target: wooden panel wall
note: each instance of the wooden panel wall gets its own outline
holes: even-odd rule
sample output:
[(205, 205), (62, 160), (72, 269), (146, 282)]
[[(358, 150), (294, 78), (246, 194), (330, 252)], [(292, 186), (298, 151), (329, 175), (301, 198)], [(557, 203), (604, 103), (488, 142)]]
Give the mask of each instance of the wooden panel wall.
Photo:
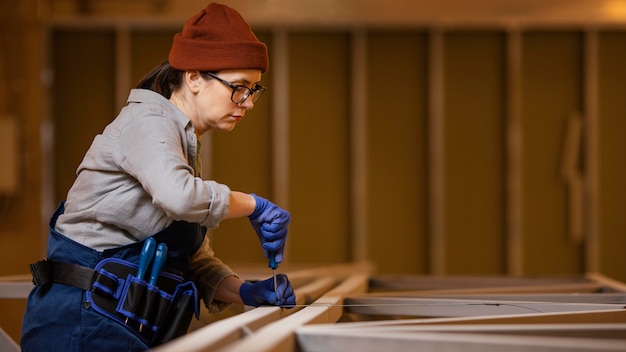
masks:
[(294, 32), (289, 37), (289, 115), (290, 119), (289, 158), (289, 178), (290, 210), (293, 214), (292, 239), (290, 256), (298, 262), (344, 262), (350, 260), (349, 195), (349, 169), (350, 78), (349, 35), (345, 33), (328, 33)]
[(428, 104), (427, 80), (428, 42), (426, 31), (374, 31), (367, 35), (367, 93), (366, 104), (368, 132), (366, 137), (367, 143), (367, 218), (360, 220), (367, 223), (368, 252), (367, 257), (377, 264), (378, 270), (385, 272), (428, 272), (427, 231), (428, 227), (427, 202), (427, 136)]
[[(41, 70), (46, 55), (41, 34), (43, 26), (36, 18), (36, 7), (34, 1), (25, 0), (20, 2), (0, 1), (0, 83), (0, 118), (3, 123), (1, 128), (12, 127), (14, 135), (2, 141), (5, 149), (9, 139), (14, 141), (14, 150), (1, 149), (0, 161), (14, 161), (13, 168), (9, 165), (0, 164), (0, 172), (5, 180), (7, 176), (13, 174), (16, 179), (14, 187), (3, 187), (0, 193), (0, 276), (22, 274), (28, 271), (28, 264), (39, 258), (44, 247), (41, 240), (44, 227), (40, 221), (40, 213), (43, 194), (50, 189), (43, 185), (49, 185), (50, 175), (42, 174), (42, 164), (47, 162), (45, 150), (48, 140), (49, 125), (41, 124), (50, 113), (41, 97), (43, 92), (43, 85), (49, 81), (47, 72)], [(22, 317), (26, 303), (24, 299), (1, 299), (0, 304), (0, 327), (15, 340), (19, 337)], [(9, 131), (3, 130), (2, 135), (6, 137)]]
[(621, 67), (626, 59), (626, 31), (620, 30), (605, 30), (598, 33), (597, 67), (599, 84), (598, 91), (598, 139), (600, 143), (597, 158), (599, 178), (597, 186), (599, 202), (598, 209), (599, 225), (598, 265), (607, 275), (624, 279), (626, 275), (624, 267), (624, 250), (626, 246), (626, 222), (623, 212), (626, 207), (626, 165), (622, 151), (626, 150), (626, 140), (620, 133), (626, 129), (626, 121), (623, 116), (626, 109), (626, 101), (623, 94), (623, 84), (626, 80), (626, 73)]
[(522, 69), (522, 123), (524, 150), (523, 163), (523, 199), (525, 251), (524, 255), (525, 271), (532, 274), (552, 274), (572, 272), (583, 270), (582, 248), (571, 240), (568, 235), (568, 201), (567, 185), (560, 172), (567, 118), (572, 112), (583, 112), (582, 86), (583, 68), (582, 64), (583, 50), (581, 33), (574, 31), (534, 31), (524, 34), (523, 40)]
[[(232, 134), (213, 134), (203, 141), (206, 176), (230, 185), (234, 189), (252, 192), (281, 201), (294, 215), (286, 263), (301, 264), (372, 260), (380, 272), (389, 273), (572, 275), (596, 268), (621, 279), (625, 274), (618, 263), (624, 240), (620, 232), (625, 222), (618, 213), (626, 192), (621, 185), (620, 156), (623, 103), (620, 96), (624, 33), (620, 28), (597, 32), (575, 27), (512, 29), (496, 26), (375, 28), (366, 29), (262, 28), (256, 31), (269, 46), (272, 65), (262, 81), (270, 90)], [(70, 127), (86, 141), (64, 137), (57, 140), (57, 199), (72, 177), (68, 150), (82, 155), (97, 123), (100, 130), (114, 114), (111, 107), (116, 85), (110, 78), (127, 73), (132, 84), (165, 57), (174, 28), (157, 26), (130, 29), (128, 53), (132, 63), (124, 71), (110, 54), (123, 31), (61, 29), (52, 32), (57, 77), (72, 76), (79, 61), (75, 48), (94, 43), (89, 71), (93, 86), (104, 91), (84, 92), (83, 108), (65, 102), (81, 86), (79, 78), (61, 80), (55, 93), (55, 118), (64, 132)], [(585, 180), (585, 201), (581, 215), (585, 235), (594, 242), (580, 242), (572, 237), (571, 193), (561, 169), (569, 117), (578, 112), (584, 119), (579, 168)], [(217, 254), (229, 263), (264, 263), (256, 239), (245, 219), (225, 223), (211, 234)], [(87, 105), (100, 107), (88, 124), (80, 123)], [(596, 100), (586, 81), (594, 77), (598, 86)], [(354, 183), (365, 184), (359, 195)], [(281, 122), (279, 111), (286, 111), (286, 120)], [(510, 186), (518, 179), (518, 192)], [(597, 135), (589, 128), (598, 123)], [(588, 62), (597, 56), (597, 65)]]
[(51, 91), (52, 122), (54, 126), (54, 154), (55, 206), (67, 192), (73, 181), (77, 168), (93, 139), (115, 116), (114, 84), (115, 72), (115, 37), (112, 29), (98, 29), (86, 30), (60, 29), (52, 32), (53, 40), (51, 45), (54, 79)]
[(443, 133), (445, 190), (444, 203), (446, 234), (444, 271), (459, 274), (484, 273), (505, 273), (504, 234), (505, 197), (504, 188), (506, 176), (504, 165), (506, 149), (504, 145), (505, 109), (505, 47), (504, 34), (499, 32), (452, 31), (445, 34), (443, 55), (444, 65), (444, 129)]
[[(456, 274), (466, 273), (569, 274), (591, 269), (624, 281), (626, 274), (621, 255), (626, 245), (626, 221), (621, 213), (626, 197), (621, 151), (625, 149), (623, 84), (626, 73), (626, 18), (623, 4), (612, 0), (523, 0), (431, 1), (427, 0), (376, 2), (334, 0), (326, 2), (223, 0), (243, 13), (270, 48), (272, 67), (262, 80), (271, 90), (233, 133), (209, 136), (203, 143), (206, 174), (244, 191), (254, 191), (275, 199), (293, 211), (295, 221), (288, 251), (288, 263), (371, 259), (381, 272)], [(166, 55), (174, 32), (203, 4), (193, 1), (123, 1), (25, 0), (0, 3), (1, 114), (14, 119), (17, 125), (19, 188), (17, 194), (1, 195), (0, 272), (7, 275), (27, 273), (26, 264), (44, 256), (48, 216), (71, 184), (76, 167), (92, 139), (116, 114), (134, 83)], [(582, 176), (582, 215), (571, 218), (571, 190), (560, 171), (568, 117), (578, 110), (583, 120), (579, 170)], [(246, 220), (224, 224), (212, 234), (218, 254), (229, 262), (264, 263)], [(0, 325), (18, 337), (19, 324), (6, 323), (21, 318), (19, 305), (3, 302)], [(571, 236), (572, 219), (584, 226), (582, 243)], [(313, 156), (315, 173), (302, 156), (316, 150), (326, 154)], [(306, 80), (315, 83), (308, 100), (302, 90)], [(331, 132), (308, 126), (319, 117)], [(306, 70), (328, 67), (317, 76)]]

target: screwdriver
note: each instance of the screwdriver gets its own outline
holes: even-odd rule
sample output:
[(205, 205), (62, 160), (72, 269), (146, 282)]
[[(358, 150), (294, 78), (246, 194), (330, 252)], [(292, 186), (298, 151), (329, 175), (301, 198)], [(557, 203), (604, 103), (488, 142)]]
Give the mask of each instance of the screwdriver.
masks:
[[(167, 246), (163, 243), (159, 243), (156, 249), (156, 253), (154, 255), (154, 260), (152, 264), (152, 268), (149, 281), (149, 285), (155, 286), (157, 285), (160, 272), (166, 260), (167, 256)], [(139, 324), (139, 332), (142, 332), (143, 324)]]
[(158, 247), (157, 247), (149, 283), (154, 286), (157, 285), (160, 272), (166, 260), (167, 256), (167, 247), (165, 243), (159, 243)]
[(145, 240), (141, 253), (140, 257), (140, 261), (136, 276), (138, 279), (143, 280), (146, 272), (153, 258), (156, 248), (156, 240), (151, 237)]
[[(136, 277), (140, 280), (144, 280), (144, 277), (154, 255), (156, 248), (156, 239), (150, 237), (145, 240), (140, 256), (140, 261), (139, 266), (137, 270)], [(125, 324), (128, 324), (128, 316), (125, 320)], [(140, 324), (140, 332), (142, 328), (142, 324)]]
[(275, 251), (271, 251), (269, 254), (269, 262), (268, 266), (272, 269), (273, 279), (274, 290), (275, 294), (277, 290), (276, 273), (276, 270), (278, 266), (276, 262), (275, 255), (276, 255)]

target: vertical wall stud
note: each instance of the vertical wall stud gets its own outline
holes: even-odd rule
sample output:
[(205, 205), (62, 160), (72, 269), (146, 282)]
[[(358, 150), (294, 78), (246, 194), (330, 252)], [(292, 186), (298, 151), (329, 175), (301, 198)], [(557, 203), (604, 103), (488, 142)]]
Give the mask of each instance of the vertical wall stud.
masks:
[(508, 31), (507, 40), (507, 103), (506, 144), (507, 148), (506, 175), (506, 202), (507, 206), (506, 215), (506, 223), (507, 235), (506, 242), (507, 248), (506, 252), (507, 272), (511, 275), (523, 275), (523, 233), (522, 228), (523, 224), (522, 203), (522, 158), (523, 148), (522, 144), (521, 103), (521, 74), (522, 66), (521, 62), (522, 46), (521, 39), (522, 35), (518, 28), (513, 28)]
[(598, 138), (598, 48), (598, 33), (596, 29), (588, 29), (585, 34), (585, 48), (584, 67), (585, 71), (584, 98), (584, 122), (585, 158), (585, 171), (584, 179), (586, 212), (585, 267), (586, 272), (600, 272), (598, 256), (599, 250), (598, 236), (600, 232), (598, 214), (600, 213), (598, 183), (600, 176), (600, 158)]

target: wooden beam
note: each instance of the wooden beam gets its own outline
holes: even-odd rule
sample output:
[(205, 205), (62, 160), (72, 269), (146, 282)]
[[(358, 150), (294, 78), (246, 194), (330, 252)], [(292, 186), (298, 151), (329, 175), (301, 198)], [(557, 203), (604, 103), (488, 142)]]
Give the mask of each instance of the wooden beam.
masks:
[(289, 315), (301, 308), (300, 306), (306, 304), (322, 295), (336, 285), (337, 281), (334, 277), (315, 279), (305, 286), (296, 289), (297, 303), (299, 306), (291, 310), (273, 306), (261, 307), (244, 312), (233, 317), (220, 320), (200, 329), (188, 334), (184, 339), (178, 339), (154, 349), (153, 351), (165, 352), (168, 351), (184, 351), (188, 352), (203, 351), (210, 349), (220, 348), (236, 341), (272, 322), (276, 321)]
[[(486, 294), (482, 293), (460, 294), (447, 294), (445, 293), (433, 295), (416, 292), (413, 297), (430, 298), (462, 299), (479, 300), (489, 300), (494, 301), (498, 300), (511, 301), (551, 302), (558, 303), (590, 303), (617, 304), (626, 305), (626, 296), (622, 293), (524, 293)], [(378, 295), (370, 295), (375, 297)], [(389, 296), (392, 297), (399, 297), (397, 296)]]
[(5, 352), (19, 352), (20, 348), (2, 328), (0, 328), (0, 351)]
[[(350, 350), (367, 351), (441, 351), (456, 352), (479, 351), (483, 352), (498, 351), (527, 351), (531, 352), (566, 351), (623, 351), (625, 342), (624, 337), (625, 325), (619, 327), (609, 326), (588, 327), (584, 328), (562, 325), (547, 327), (541, 329), (535, 326), (519, 326), (446, 327), (441, 329), (430, 327), (414, 327), (390, 330), (381, 328), (330, 329), (326, 326), (311, 326), (298, 329), (298, 343), (301, 351), (346, 351)], [(594, 336), (589, 338), (572, 337), (583, 333)]]
[(522, 226), (523, 222), (523, 153), (524, 149), (522, 143), (523, 137), (521, 113), (522, 99), (521, 93), (522, 51), (522, 36), (520, 28), (510, 28), (507, 34), (507, 44), (506, 55), (507, 63), (506, 76), (507, 80), (506, 103), (506, 213), (506, 241), (507, 265), (506, 272), (511, 275), (524, 275), (524, 247)]
[[(470, 316), (456, 317), (426, 318), (368, 321), (350, 323), (349, 326), (357, 327), (378, 326), (432, 325), (502, 324), (621, 324), (626, 323), (626, 309), (612, 309), (610, 310), (600, 310), (596, 311), (544, 313), (488, 316)], [(342, 326), (348, 326), (348, 324)]]
[(390, 316), (447, 317), (509, 315), (580, 311), (624, 309), (624, 304), (590, 303), (572, 303), (548, 302), (465, 299), (439, 298), (408, 298), (374, 297), (363, 296), (361, 297), (349, 297), (345, 299), (345, 310), (349, 313), (369, 315)]
[(301, 326), (314, 323), (334, 323), (340, 318), (343, 312), (340, 306), (343, 301), (343, 297), (349, 294), (366, 292), (368, 279), (367, 275), (360, 274), (348, 278), (338, 286), (317, 300), (310, 306), (304, 308), (288, 317), (267, 325), (252, 335), (248, 336), (240, 341), (227, 347), (219, 351), (227, 351), (231, 352), (240, 351), (255, 351), (259, 352), (264, 351), (290, 351), (295, 350), (295, 329)]
[(32, 276), (31, 278), (30, 275), (20, 275), (16, 276), (8, 276), (0, 277), (0, 299), (26, 299), (33, 288)]
[[(337, 287), (338, 282), (346, 277), (350, 271), (355, 272), (369, 271), (369, 266), (366, 262), (352, 265), (341, 264), (313, 269), (301, 269), (288, 274), (292, 282), (308, 279), (304, 285), (295, 287), (296, 299), (297, 306), (291, 309), (285, 309), (277, 307), (259, 307), (212, 323), (204, 327), (197, 329), (186, 336), (153, 349), (156, 352), (169, 352), (182, 351), (191, 352), (213, 350), (235, 344), (268, 324), (275, 322), (299, 311), (303, 306), (316, 302), (323, 302), (325, 311), (330, 311), (329, 305), (334, 303), (326, 296), (330, 293), (338, 294), (342, 292), (349, 293), (364, 293), (367, 289), (367, 281), (368, 275), (364, 273), (358, 275), (358, 284), (353, 280), (346, 280)], [(333, 310), (333, 314), (338, 320), (341, 315)]]

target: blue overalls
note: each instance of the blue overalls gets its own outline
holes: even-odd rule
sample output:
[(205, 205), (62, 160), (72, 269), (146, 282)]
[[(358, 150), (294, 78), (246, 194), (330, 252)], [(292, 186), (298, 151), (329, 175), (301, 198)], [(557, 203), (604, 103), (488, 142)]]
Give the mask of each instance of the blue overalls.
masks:
[[(22, 326), (21, 348), (23, 352), (69, 351), (144, 351), (151, 347), (128, 326), (98, 312), (87, 298), (87, 292), (79, 288), (53, 282), (50, 286), (35, 286), (29, 296)], [(56, 220), (65, 211), (63, 202), (51, 218), (47, 255), (49, 260), (76, 264), (93, 268), (105, 258), (118, 258), (133, 263), (138, 263), (144, 241), (100, 252), (80, 244), (55, 231)], [(196, 224), (178, 221), (162, 231), (151, 236), (159, 243), (165, 243), (168, 247), (168, 255), (165, 270), (182, 275), (186, 272), (186, 263), (200, 247), (205, 235), (205, 229)]]

